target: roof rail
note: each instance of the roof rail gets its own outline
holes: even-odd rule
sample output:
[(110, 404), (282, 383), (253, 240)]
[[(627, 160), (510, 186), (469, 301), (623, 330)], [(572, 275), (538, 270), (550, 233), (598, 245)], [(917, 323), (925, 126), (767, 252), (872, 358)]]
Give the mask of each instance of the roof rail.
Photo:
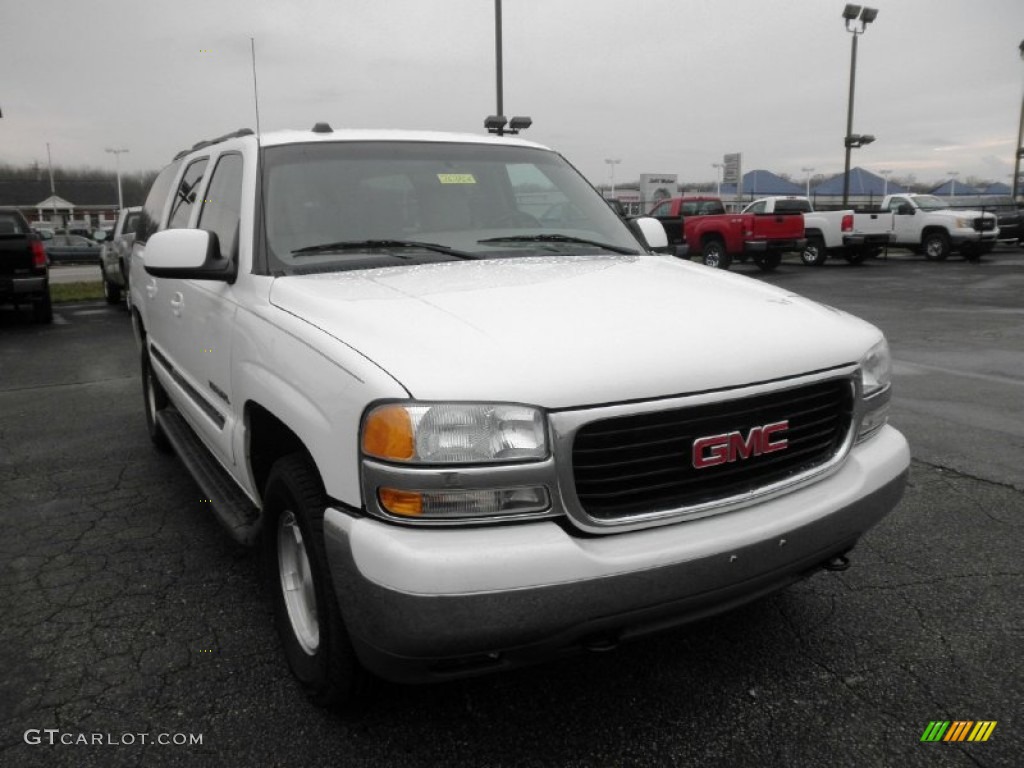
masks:
[(180, 151), (174, 156), (173, 160), (177, 160), (190, 153), (206, 147), (211, 146), (229, 139), (252, 135), (254, 130), (247, 128), (242, 128), (230, 133), (208, 140), (198, 142), (190, 148)]

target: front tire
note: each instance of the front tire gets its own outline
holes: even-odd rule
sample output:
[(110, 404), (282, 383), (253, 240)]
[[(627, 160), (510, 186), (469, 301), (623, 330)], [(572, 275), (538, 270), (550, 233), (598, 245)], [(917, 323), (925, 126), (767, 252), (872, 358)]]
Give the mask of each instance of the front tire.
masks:
[(272, 597), (275, 620), (289, 666), (309, 698), (318, 706), (344, 706), (356, 700), (366, 687), (367, 674), (359, 664), (344, 626), (329, 570), (323, 536), (323, 518), (327, 500), (320, 477), (305, 454), (291, 454), (276, 461), (269, 474), (264, 495), (263, 556), (268, 587)]
[(43, 296), (33, 302), (32, 306), (34, 322), (42, 324), (50, 324), (53, 320), (52, 302), (47, 287), (47, 293)]
[(121, 300), (121, 287), (112, 283), (105, 278), (103, 280), (103, 292), (106, 303), (110, 305), (117, 305)]
[(755, 258), (755, 263), (762, 271), (767, 272), (773, 271), (780, 265), (782, 258), (782, 254), (778, 252), (773, 252), (760, 257)]
[(157, 420), (157, 413), (168, 406), (168, 399), (165, 391), (154, 373), (145, 340), (143, 340), (143, 348), (141, 354), (141, 374), (143, 389), (145, 417), (148, 432), (151, 440), (156, 448), (163, 453), (170, 453), (172, 448), (166, 435)]
[(944, 232), (936, 231), (927, 233), (922, 241), (922, 251), (927, 259), (935, 261), (942, 261), (949, 257), (950, 251), (950, 243), (949, 238)]
[(711, 239), (704, 243), (702, 250), (702, 261), (704, 265), (715, 268), (728, 270), (731, 265), (732, 260), (725, 247), (725, 243), (717, 239)]
[(827, 259), (826, 245), (822, 237), (813, 236), (808, 239), (804, 248), (801, 252), (801, 261), (808, 266), (820, 266), (824, 264)]

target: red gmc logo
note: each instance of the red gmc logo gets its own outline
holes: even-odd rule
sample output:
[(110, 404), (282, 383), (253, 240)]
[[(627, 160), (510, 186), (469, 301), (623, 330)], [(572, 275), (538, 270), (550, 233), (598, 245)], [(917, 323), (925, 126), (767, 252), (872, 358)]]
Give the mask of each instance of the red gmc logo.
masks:
[(788, 441), (785, 437), (773, 438), (776, 434), (789, 429), (789, 420), (785, 420), (761, 426), (753, 427), (745, 438), (740, 431), (723, 434), (702, 437), (695, 440), (692, 449), (692, 466), (697, 469), (705, 468), (765, 454), (781, 451), (788, 447)]

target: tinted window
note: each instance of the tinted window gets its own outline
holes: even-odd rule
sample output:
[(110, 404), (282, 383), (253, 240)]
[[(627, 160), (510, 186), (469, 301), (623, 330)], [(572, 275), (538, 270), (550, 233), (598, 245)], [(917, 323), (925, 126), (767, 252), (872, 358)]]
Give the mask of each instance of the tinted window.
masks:
[(143, 243), (153, 234), (159, 230), (163, 209), (171, 189), (172, 184), (179, 168), (181, 162), (174, 162), (163, 169), (158, 175), (151, 187), (142, 211), (139, 215), (136, 231), (136, 240)]
[(221, 157), (217, 163), (207, 190), (200, 215), (198, 227), (218, 235), (222, 258), (233, 258), (237, 251), (241, 205), (243, 160), (239, 154), (229, 154)]
[(811, 212), (810, 201), (802, 200), (776, 200), (775, 205), (775, 211), (780, 213), (787, 212)]
[(23, 226), (19, 217), (11, 213), (6, 213), (0, 212), (0, 235), (7, 234), (28, 234)]
[(142, 214), (138, 212), (133, 212), (128, 214), (127, 214), (125, 223), (122, 229), (122, 234), (129, 234), (135, 231), (138, 225), (139, 220)]
[(190, 164), (183, 175), (178, 185), (171, 211), (168, 224), (169, 229), (186, 227), (188, 225), (193, 207), (196, 202), (198, 189), (202, 181), (204, 172), (208, 161), (205, 157)]

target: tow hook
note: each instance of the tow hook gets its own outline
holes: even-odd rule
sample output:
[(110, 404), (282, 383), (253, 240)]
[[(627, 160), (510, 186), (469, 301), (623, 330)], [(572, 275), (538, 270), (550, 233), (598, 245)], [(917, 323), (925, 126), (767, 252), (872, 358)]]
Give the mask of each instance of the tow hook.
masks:
[(825, 570), (836, 572), (841, 572), (847, 570), (850, 566), (850, 560), (844, 555), (838, 555), (825, 562), (824, 567)]

